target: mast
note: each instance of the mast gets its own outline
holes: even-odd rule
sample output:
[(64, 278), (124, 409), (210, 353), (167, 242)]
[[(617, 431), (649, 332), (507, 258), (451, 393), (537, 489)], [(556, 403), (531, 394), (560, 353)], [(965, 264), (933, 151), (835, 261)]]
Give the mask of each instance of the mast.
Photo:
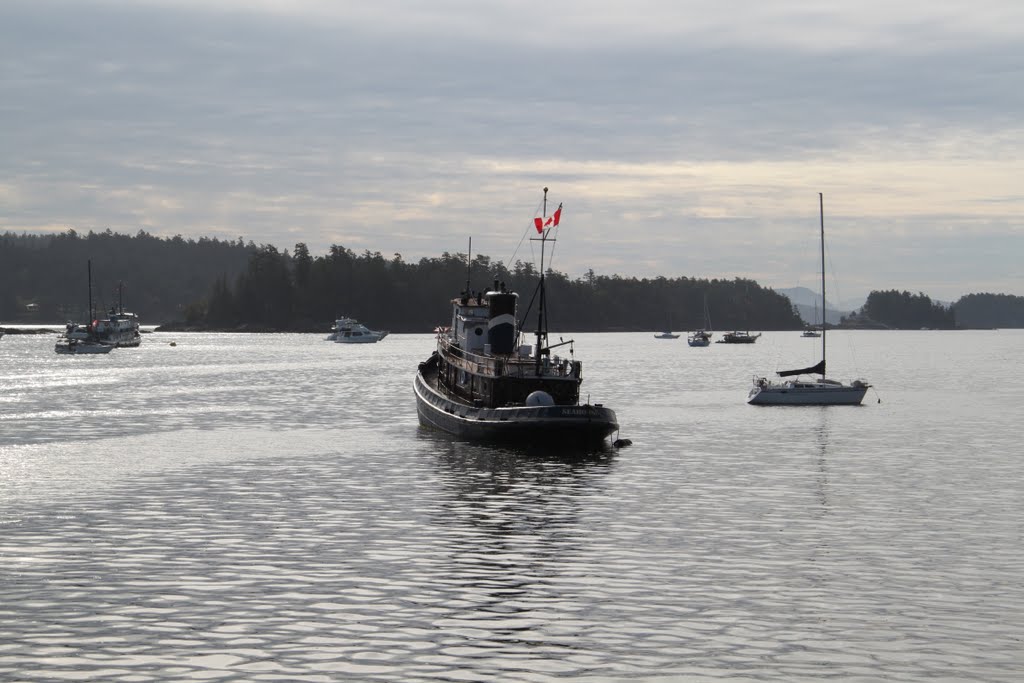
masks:
[[(535, 366), (536, 375), (540, 375), (542, 348), (543, 339), (546, 335), (544, 324), (545, 284), (544, 259), (545, 244), (547, 236), (547, 230), (546, 228), (541, 231), (541, 264), (540, 271), (538, 311), (536, 337)], [(543, 190), (543, 202), (542, 217), (546, 220), (546, 205), (548, 189), (546, 186)]]
[(88, 310), (89, 314), (88, 325), (91, 327), (93, 319), (94, 319), (92, 294), (91, 285), (91, 260), (87, 260), (88, 286), (88, 295), (89, 299), (88, 304)]
[(819, 191), (820, 229), (821, 274), (822, 317), (821, 322), (821, 329), (822, 359), (823, 363), (822, 372), (822, 379), (825, 379), (825, 365), (826, 339), (825, 276), (825, 258), (824, 235), (823, 210), (823, 195)]

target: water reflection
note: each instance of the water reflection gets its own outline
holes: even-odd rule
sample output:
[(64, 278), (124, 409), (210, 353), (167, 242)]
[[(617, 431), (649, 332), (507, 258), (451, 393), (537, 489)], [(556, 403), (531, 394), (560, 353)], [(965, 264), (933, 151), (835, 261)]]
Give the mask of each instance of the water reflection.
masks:
[(828, 513), (829, 507), (828, 459), (831, 437), (831, 411), (826, 407), (822, 407), (818, 416), (818, 423), (814, 430), (817, 453), (816, 458), (817, 464), (816, 487), (817, 496), (821, 506), (823, 515)]
[(445, 602), (451, 608), (435, 625), (484, 637), (489, 647), (523, 647), (532, 640), (544, 641), (545, 649), (551, 650), (550, 634), (541, 635), (551, 613), (575, 614), (572, 586), (578, 584), (580, 568), (588, 566), (594, 525), (585, 517), (592, 496), (604, 495), (604, 478), (616, 463), (611, 450), (587, 453), (533, 448), (511, 448), (437, 439), (436, 463), (441, 492), (431, 521), (446, 539), (446, 560), (439, 573), (446, 578)]
[(600, 489), (600, 478), (614, 466), (615, 454), (610, 448), (586, 453), (538, 447), (506, 447), (438, 439), (437, 461), (440, 480), (447, 494), (438, 513), (438, 523), (446, 525), (465, 525), (485, 528), (494, 534), (542, 533), (571, 526), (576, 522), (579, 508), (577, 499)]

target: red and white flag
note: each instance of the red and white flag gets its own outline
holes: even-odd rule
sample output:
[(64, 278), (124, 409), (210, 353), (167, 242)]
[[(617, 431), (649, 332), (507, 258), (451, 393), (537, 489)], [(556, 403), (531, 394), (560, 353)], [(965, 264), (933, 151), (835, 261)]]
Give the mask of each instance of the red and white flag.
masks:
[(538, 233), (543, 233), (544, 228), (556, 227), (559, 223), (562, 209), (562, 204), (560, 203), (558, 208), (554, 212), (553, 214), (545, 219), (544, 217), (535, 217), (535, 226)]

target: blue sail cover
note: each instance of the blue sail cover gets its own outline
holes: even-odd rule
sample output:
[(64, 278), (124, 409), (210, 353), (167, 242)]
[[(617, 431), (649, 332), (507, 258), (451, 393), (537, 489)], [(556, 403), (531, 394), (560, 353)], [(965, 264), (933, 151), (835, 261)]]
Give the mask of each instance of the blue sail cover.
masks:
[(824, 375), (826, 365), (824, 359), (817, 364), (813, 366), (805, 368), (785, 371), (779, 371), (777, 374), (781, 377), (792, 376), (804, 374), (819, 374)]

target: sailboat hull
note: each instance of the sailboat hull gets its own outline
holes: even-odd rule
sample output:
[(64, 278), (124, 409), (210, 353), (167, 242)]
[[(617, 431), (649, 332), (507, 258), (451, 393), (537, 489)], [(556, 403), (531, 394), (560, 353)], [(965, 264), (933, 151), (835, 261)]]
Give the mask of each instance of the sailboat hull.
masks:
[(753, 386), (748, 397), (748, 403), (754, 405), (860, 405), (870, 385), (858, 382), (848, 386), (837, 382), (825, 382), (785, 382), (777, 384), (768, 383)]

